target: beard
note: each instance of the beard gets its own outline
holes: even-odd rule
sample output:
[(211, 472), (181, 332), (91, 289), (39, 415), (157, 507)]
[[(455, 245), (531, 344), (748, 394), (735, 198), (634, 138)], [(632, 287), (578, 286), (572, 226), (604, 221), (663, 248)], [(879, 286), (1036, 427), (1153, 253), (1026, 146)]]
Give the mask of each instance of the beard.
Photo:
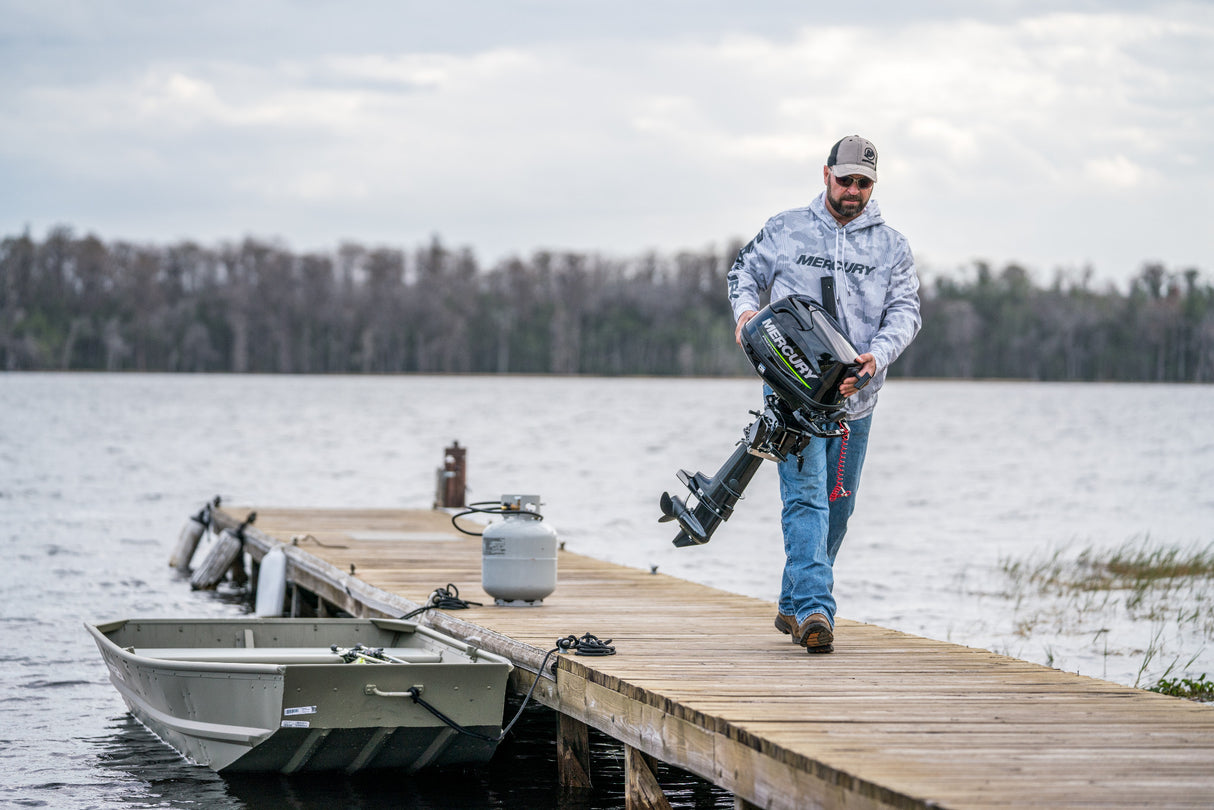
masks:
[(866, 206), (867, 202), (862, 195), (850, 192), (834, 197), (828, 187), (826, 198), (829, 205), (838, 215), (847, 218), (853, 218), (859, 215)]

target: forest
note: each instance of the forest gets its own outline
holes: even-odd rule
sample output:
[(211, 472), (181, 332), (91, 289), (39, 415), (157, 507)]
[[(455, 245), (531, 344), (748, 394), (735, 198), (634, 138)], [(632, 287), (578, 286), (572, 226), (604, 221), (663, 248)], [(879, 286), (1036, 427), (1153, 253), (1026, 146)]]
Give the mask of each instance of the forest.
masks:
[[(438, 237), (412, 250), (345, 243), (330, 252), (295, 253), (275, 241), (252, 238), (208, 247), (187, 240), (167, 246), (108, 241), (60, 225), (39, 241), (27, 232), (0, 240), (0, 369), (260, 373), (499, 373), (614, 375), (744, 375), (752, 372), (733, 340), (733, 322), (725, 297), (725, 275), (739, 247), (620, 258), (594, 254), (541, 251), (481, 268), (470, 249), (449, 249)], [(1170, 268), (1146, 261), (1125, 290), (1092, 285), (1093, 272), (1059, 273), (1045, 286), (1017, 263), (996, 268), (977, 260), (970, 267), (925, 281), (920, 289), (924, 326), (918, 338), (890, 370), (890, 376), (1045, 380), (1209, 382), (1214, 379), (1214, 289), (1197, 268)]]

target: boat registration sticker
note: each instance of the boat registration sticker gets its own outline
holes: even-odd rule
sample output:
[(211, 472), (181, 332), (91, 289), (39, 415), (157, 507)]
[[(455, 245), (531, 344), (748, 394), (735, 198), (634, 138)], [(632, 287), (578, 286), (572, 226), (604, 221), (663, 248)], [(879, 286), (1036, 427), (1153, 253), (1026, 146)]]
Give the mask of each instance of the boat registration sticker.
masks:
[(316, 706), (304, 706), (302, 707), (289, 707), (284, 709), (284, 716), (293, 716), (310, 714), (314, 714), (318, 711)]
[(281, 723), (281, 727), (286, 728), (310, 728), (310, 722), (306, 720), (283, 720)]

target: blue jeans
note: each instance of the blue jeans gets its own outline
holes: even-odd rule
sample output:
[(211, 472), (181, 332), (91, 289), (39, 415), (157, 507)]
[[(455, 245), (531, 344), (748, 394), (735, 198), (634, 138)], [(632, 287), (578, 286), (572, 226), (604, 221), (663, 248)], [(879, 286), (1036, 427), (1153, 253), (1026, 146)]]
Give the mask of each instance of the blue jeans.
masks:
[(825, 439), (814, 437), (799, 457), (793, 456), (778, 465), (782, 503), (782, 525), (786, 558), (778, 607), (780, 613), (793, 616), (800, 622), (813, 613), (824, 613), (834, 623), (836, 605), (833, 595), (833, 565), (846, 532), (848, 521), (854, 509), (872, 419), (871, 415), (849, 423), (842, 486), (851, 495), (831, 502), (828, 497), (838, 484), (839, 455), (843, 445), (842, 437)]

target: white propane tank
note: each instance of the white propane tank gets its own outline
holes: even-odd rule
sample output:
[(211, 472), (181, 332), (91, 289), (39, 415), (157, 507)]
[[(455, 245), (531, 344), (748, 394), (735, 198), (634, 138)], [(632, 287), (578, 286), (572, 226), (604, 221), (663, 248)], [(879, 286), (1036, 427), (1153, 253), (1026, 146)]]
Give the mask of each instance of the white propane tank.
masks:
[(539, 511), (540, 495), (502, 495), (501, 500), (503, 519), (486, 527), (482, 535), (482, 585), (486, 593), (495, 598), (495, 604), (513, 606), (533, 606), (541, 604), (543, 599), (555, 590), (557, 579), (557, 536), (555, 530), (543, 522)]

